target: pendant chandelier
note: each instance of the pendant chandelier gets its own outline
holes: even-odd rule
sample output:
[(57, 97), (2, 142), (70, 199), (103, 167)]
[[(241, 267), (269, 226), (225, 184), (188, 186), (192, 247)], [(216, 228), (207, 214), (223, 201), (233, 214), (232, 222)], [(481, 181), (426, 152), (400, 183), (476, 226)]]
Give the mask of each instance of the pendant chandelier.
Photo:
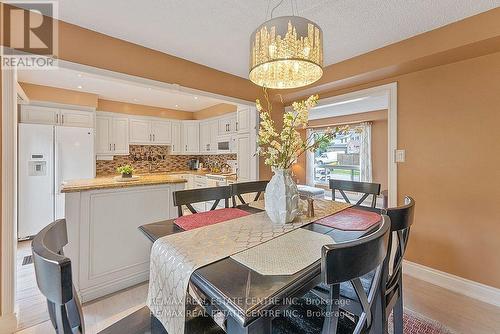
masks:
[[(317, 24), (305, 18), (296, 16), (281, 16), (283, 17), (272, 18), (259, 26), (251, 36), (250, 66), (249, 77), (251, 81), (260, 86), (273, 89), (286, 89), (306, 86), (320, 79), (323, 73), (323, 49), (322, 30)], [(274, 9), (280, 5), (282, 0)]]

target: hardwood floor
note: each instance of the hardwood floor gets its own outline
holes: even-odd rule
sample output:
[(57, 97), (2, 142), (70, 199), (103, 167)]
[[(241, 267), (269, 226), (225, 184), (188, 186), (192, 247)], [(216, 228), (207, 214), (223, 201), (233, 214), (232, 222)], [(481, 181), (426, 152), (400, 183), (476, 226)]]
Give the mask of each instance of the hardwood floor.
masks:
[(439, 287), (407, 275), (404, 275), (404, 306), (410, 309), (437, 321), (445, 325), (459, 333), (468, 334), (500, 334), (500, 308)]
[(16, 301), (18, 308), (18, 329), (27, 328), (46, 321), (50, 319), (47, 310), (46, 300), (39, 291), (35, 279), (34, 266), (32, 263), (23, 266), (22, 263), (25, 256), (31, 255), (31, 241), (18, 242), (16, 261), (17, 261), (16, 266), (17, 273), (16, 282)]
[[(404, 276), (405, 286), (405, 307), (417, 312), (429, 318), (434, 319), (458, 333), (465, 334), (500, 334), (500, 308), (487, 304), (427, 283), (409, 276)], [(137, 286), (87, 304), (83, 308), (87, 333), (94, 334), (144, 306), (148, 287), (146, 283)], [(18, 334), (48, 334), (55, 333), (49, 320), (36, 326), (19, 331)]]

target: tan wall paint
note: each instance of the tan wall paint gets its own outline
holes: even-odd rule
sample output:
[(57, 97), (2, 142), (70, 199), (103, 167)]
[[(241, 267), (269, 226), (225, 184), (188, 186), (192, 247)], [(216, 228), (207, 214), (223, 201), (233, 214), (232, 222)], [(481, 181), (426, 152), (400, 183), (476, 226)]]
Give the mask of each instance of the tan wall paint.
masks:
[(188, 120), (193, 119), (193, 113), (185, 111), (148, 106), (144, 105), (121, 102), (99, 99), (97, 109), (99, 111), (104, 111), (120, 113), (133, 115), (148, 116), (163, 117), (173, 119)]
[(73, 105), (78, 105), (88, 107), (96, 108), (98, 96), (95, 94), (70, 90), (52, 87), (20, 82), (22, 88), (30, 100), (50, 102)]
[[(358, 123), (368, 121), (372, 121), (372, 164), (373, 182), (381, 183), (381, 190), (387, 190), (388, 166), (388, 139), (387, 116), (387, 110), (374, 111), (350, 115), (324, 118), (325, 119), (310, 120), (309, 127), (324, 127), (336, 125)], [(307, 172), (306, 158), (300, 158), (294, 168), (294, 173), (301, 183), (305, 183)]]
[(219, 116), (229, 113), (234, 112), (236, 112), (237, 108), (237, 106), (232, 104), (225, 103), (221, 103), (204, 109), (202, 109), (194, 113), (193, 117), (197, 120), (205, 119), (207, 118)]
[[(2, 237), (2, 216), (3, 212), (2, 203), (2, 198), (3, 194), (0, 191), (0, 268), (2, 268), (2, 258), (3, 260), (1, 243)], [(2, 98), (3, 90), (2, 86), (3, 82), (3, 77), (2, 79), (3, 72), (0, 67), (0, 114), (1, 116), (3, 111), (2, 108), (3, 102)], [(2, 148), (3, 148), (2, 143), (2, 133), (3, 129), (2, 125), (2, 117), (0, 117), (0, 160), (3, 155)], [(3, 170), (1, 160), (0, 163), (0, 188), (2, 188)], [(2, 315), (2, 306), (0, 302), (0, 315)], [(2, 272), (0, 270), (0, 281), (2, 276)], [(0, 65), (2, 60), (2, 58), (0, 55)], [(1, 290), (0, 292), (0, 301), (1, 299)]]

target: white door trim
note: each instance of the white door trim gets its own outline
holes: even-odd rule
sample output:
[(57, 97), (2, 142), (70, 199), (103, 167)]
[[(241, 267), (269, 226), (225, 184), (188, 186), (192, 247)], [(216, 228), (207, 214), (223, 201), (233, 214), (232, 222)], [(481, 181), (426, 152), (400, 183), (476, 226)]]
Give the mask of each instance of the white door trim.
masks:
[(319, 100), (319, 105), (341, 102), (372, 95), (386, 94), (388, 98), (388, 195), (389, 207), (397, 206), (398, 197), (397, 190), (397, 164), (395, 160), (395, 152), (397, 148), (397, 82), (369, 88), (335, 96)]
[(1, 241), (2, 253), (1, 278), (1, 307), (0, 328), (2, 332), (11, 332), (15, 330), (17, 326), (17, 314), (15, 302), (17, 231), (17, 120), (18, 116), (17, 107), (17, 74), (15, 69), (2, 68), (2, 227)]

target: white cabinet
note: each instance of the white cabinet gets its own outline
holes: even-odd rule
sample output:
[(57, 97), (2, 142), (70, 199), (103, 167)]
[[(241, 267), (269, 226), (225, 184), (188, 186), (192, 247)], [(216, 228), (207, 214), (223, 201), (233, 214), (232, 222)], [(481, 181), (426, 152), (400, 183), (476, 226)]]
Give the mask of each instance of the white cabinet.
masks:
[(182, 124), (182, 140), (183, 144), (182, 152), (189, 154), (196, 154), (200, 152), (199, 146), (200, 142), (199, 141), (199, 121), (183, 121)]
[(172, 135), (171, 142), (171, 153), (174, 154), (180, 154), (182, 151), (181, 130), (181, 123), (179, 122), (172, 122), (171, 127), (171, 137)]
[(92, 111), (69, 109), (63, 109), (48, 107), (29, 105), (24, 105), (21, 107), (20, 122), (25, 123), (45, 124), (54, 125), (74, 127), (79, 127), (94, 128), (94, 112)]
[(112, 121), (112, 134), (113, 154), (120, 154), (129, 155), (129, 123), (128, 118), (118, 118), (114, 117)]
[(180, 174), (179, 177), (186, 180), (185, 188), (186, 190), (195, 188), (194, 187), (194, 175), (190, 174)]
[(149, 144), (152, 142), (151, 125), (151, 121), (147, 120), (137, 119), (130, 119), (129, 123), (130, 143), (133, 144)]
[(219, 121), (215, 120), (206, 121), (200, 122), (200, 154), (207, 153), (217, 153), (217, 143), (218, 131)]
[(228, 116), (223, 117), (219, 119), (218, 128), (219, 135), (223, 135), (232, 133), (236, 132), (236, 115), (233, 113)]
[(237, 112), (236, 131), (239, 133), (248, 133), (250, 130), (250, 122), (251, 112), (249, 107), (246, 108), (238, 109)]
[(167, 145), (171, 143), (171, 122), (167, 121), (135, 119), (130, 119), (130, 144), (146, 144)]
[(38, 106), (24, 105), (21, 108), (20, 122), (27, 123), (46, 124), (50, 124), (54, 125), (58, 123), (59, 111), (58, 109), (51, 108)]
[(77, 127), (94, 128), (94, 112), (76, 110), (64, 109), (60, 109), (59, 118), (60, 124), (58, 125), (73, 127)]
[(152, 138), (153, 144), (160, 145), (172, 144), (171, 143), (172, 139), (171, 138), (172, 134), (171, 133), (171, 122), (169, 121), (153, 121), (151, 124), (151, 128)]
[(129, 154), (129, 122), (127, 117), (120, 117), (102, 116), (100, 115), (96, 117), (96, 155), (125, 155)]
[(208, 122), (201, 122), (200, 125), (200, 153), (209, 153), (210, 151), (210, 144), (211, 146), (210, 137), (211, 133), (210, 132), (210, 123)]
[(236, 141), (237, 159), (238, 169), (237, 173), (238, 181), (244, 182), (245, 181), (249, 181), (252, 179), (251, 170), (252, 155), (251, 149), (250, 134), (245, 134), (243, 135), (239, 135), (236, 137)]

